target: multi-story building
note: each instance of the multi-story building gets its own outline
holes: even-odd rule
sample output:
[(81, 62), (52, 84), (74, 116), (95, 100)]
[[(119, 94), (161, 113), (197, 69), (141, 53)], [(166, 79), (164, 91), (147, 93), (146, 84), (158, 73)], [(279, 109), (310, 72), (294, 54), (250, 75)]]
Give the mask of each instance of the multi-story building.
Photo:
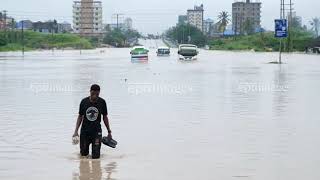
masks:
[(4, 18), (4, 16), (2, 12), (0, 12), (0, 29), (4, 29), (5, 25)]
[(200, 30), (203, 31), (203, 27), (204, 13), (204, 7), (202, 3), (200, 6), (195, 6), (194, 9), (191, 9), (187, 10), (187, 20), (188, 24), (192, 25), (196, 27)]
[(58, 32), (61, 33), (71, 32), (72, 31), (72, 27), (70, 23), (66, 22), (62, 22), (64, 23), (58, 23)]
[(6, 11), (2, 12), (4, 13), (0, 12), (0, 29), (14, 29), (15, 27), (15, 19), (11, 17), (7, 16)]
[(53, 20), (55, 21), (40, 22), (42, 21), (35, 22), (34, 21), (32, 30), (36, 32), (47, 33), (58, 33), (58, 25), (57, 21)]
[(0, 12), (0, 29), (15, 29), (15, 19), (11, 17), (9, 17), (5, 14), (7, 13), (4, 13)]
[(214, 22), (212, 19), (208, 18), (209, 19), (204, 20), (203, 25), (204, 23), (203, 28), (203, 30), (206, 35), (210, 35), (211, 34), (213, 30)]
[(232, 29), (235, 33), (236, 34), (242, 34), (244, 31), (246, 25), (250, 24), (251, 25), (254, 32), (260, 31), (261, 27), (261, 2), (258, 0), (254, 1), (256, 2), (251, 2), (250, 0), (240, 1), (242, 0), (238, 0), (232, 4)]
[(102, 2), (100, 1), (86, 0), (83, 0), (79, 1), (74, 1), (73, 10), (73, 26), (74, 32), (80, 34), (81, 36), (92, 37), (101, 36), (103, 32), (102, 15)]

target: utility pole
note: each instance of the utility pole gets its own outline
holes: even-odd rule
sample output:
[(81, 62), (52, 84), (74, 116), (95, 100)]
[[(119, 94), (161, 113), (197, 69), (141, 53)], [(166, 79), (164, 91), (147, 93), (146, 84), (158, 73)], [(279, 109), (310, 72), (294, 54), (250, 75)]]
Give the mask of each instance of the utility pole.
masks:
[(4, 28), (5, 34), (4, 32), (5, 36), (5, 40), (7, 37), (7, 30), (6, 32), (7, 26), (7, 10), (5, 10), (3, 11), (4, 19)]
[(114, 13), (114, 18), (116, 18), (116, 24), (118, 30), (119, 28), (119, 20), (120, 16), (121, 16), (125, 15), (123, 14), (116, 13), (115, 15)]
[[(51, 27), (52, 38), (52, 42), (54, 42), (54, 34), (57, 29), (57, 22), (54, 18), (54, 22), (53, 20)], [(52, 53), (54, 53), (54, 48), (52, 45)]]
[(190, 24), (188, 27), (189, 32), (188, 39), (188, 43), (191, 43), (191, 35)]
[(243, 17), (241, 12), (240, 14), (240, 22), (239, 31), (239, 35), (242, 36), (243, 30)]
[(24, 42), (24, 20), (22, 20), (22, 26), (21, 30), (22, 34), (22, 53), (24, 57), (25, 48), (24, 45), (25, 47)]
[(291, 52), (292, 50), (292, 31), (293, 17), (292, 10), (293, 12), (293, 7), (292, 7), (293, 5), (292, 0), (290, 0), (289, 5), (289, 12), (288, 23), (289, 21), (288, 26), (288, 43), (287, 47), (288, 45), (287, 49), (288, 47), (288, 52)]
[(7, 25), (7, 12), (9, 11), (5, 10), (3, 11), (4, 21), (4, 28), (6, 31)]
[(235, 25), (234, 29), (236, 30), (234, 30), (235, 32), (234, 38), (235, 37), (234, 39), (237, 39), (238, 25), (238, 13), (234, 14), (236, 15), (235, 19), (235, 23), (234, 27)]
[[(285, 0), (280, 0), (281, 4), (280, 2), (280, 19), (284, 19), (286, 18), (285, 13), (286, 8), (284, 7), (286, 7)], [(283, 63), (282, 62), (282, 51), (283, 47), (281, 46), (284, 46), (284, 43), (282, 43), (282, 37), (280, 40), (279, 56), (279, 64)]]
[(185, 40), (184, 42), (185, 36), (185, 29), (183, 25), (183, 31), (182, 44), (184, 44)]
[[(279, 64), (281, 64), (282, 58), (281, 60), (282, 56), (282, 39), (280, 39), (279, 54)], [(283, 4), (283, 1), (285, 0), (280, 0), (280, 19), (282, 19)]]

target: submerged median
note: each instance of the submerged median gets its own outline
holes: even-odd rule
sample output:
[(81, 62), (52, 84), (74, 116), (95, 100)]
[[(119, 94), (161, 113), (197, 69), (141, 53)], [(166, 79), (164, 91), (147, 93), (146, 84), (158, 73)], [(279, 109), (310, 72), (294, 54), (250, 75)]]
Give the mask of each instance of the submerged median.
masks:
[(83, 38), (77, 35), (71, 34), (65, 33), (67, 34), (54, 34), (42, 33), (31, 31), (25, 31), (22, 35), (22, 31), (0, 31), (0, 51), (21, 51), (24, 45), (25, 50), (48, 49), (54, 49), (52, 48), (61, 49), (69, 48), (74, 49), (90, 49), (94, 48), (93, 43), (88, 39)]
[[(208, 42), (210, 49), (215, 50), (252, 50), (256, 51), (265, 52), (279, 51), (280, 40), (274, 37), (274, 32), (265, 32), (263, 33), (259, 33), (251, 35), (223, 38), (215, 39)], [(288, 39), (284, 39), (284, 43), (283, 50), (286, 51), (305, 51), (305, 48), (309, 46), (314, 40), (313, 34), (308, 32), (302, 31), (295, 31), (292, 36), (290, 44)]]

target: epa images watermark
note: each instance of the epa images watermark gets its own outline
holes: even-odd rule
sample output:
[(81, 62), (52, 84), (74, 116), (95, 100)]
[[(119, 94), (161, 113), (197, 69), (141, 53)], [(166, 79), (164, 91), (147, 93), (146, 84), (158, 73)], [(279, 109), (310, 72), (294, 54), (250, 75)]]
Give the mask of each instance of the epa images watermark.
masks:
[(29, 87), (29, 90), (35, 93), (64, 93), (75, 92), (79, 92), (80, 90), (80, 88), (73, 85), (60, 83), (31, 83)]
[(254, 93), (271, 92), (287, 92), (289, 89), (289, 87), (285, 85), (279, 84), (281, 83), (267, 84), (262, 83), (246, 82), (242, 82), (238, 84), (238, 91), (244, 93), (250, 93), (250, 92)]
[(162, 95), (185, 95), (193, 92), (193, 88), (190, 86), (186, 84), (181, 84), (171, 83), (167, 84), (163, 83), (159, 84), (149, 83), (129, 83), (128, 86), (128, 93), (131, 95), (145, 95), (149, 94)]

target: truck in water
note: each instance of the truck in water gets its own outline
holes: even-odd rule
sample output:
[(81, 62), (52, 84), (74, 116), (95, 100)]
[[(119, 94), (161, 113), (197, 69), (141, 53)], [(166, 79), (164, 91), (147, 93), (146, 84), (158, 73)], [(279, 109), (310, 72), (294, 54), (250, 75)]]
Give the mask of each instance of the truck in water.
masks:
[(198, 49), (196, 45), (188, 44), (182, 44), (180, 45), (179, 46), (178, 52), (179, 56), (179, 60), (197, 60), (197, 57), (199, 53)]

